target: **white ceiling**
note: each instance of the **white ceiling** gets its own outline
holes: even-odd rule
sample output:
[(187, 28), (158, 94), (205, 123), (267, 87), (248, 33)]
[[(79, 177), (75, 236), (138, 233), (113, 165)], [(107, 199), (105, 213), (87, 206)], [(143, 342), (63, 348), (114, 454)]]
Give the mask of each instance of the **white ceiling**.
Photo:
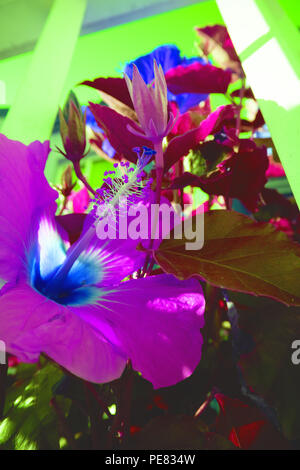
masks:
[[(0, 60), (25, 52), (32, 50), (40, 34), (52, 4), (54, 0), (0, 0)], [(189, 5), (199, 3), (199, 0), (88, 0), (88, 4), (82, 27), (81, 34), (86, 34), (117, 25)]]

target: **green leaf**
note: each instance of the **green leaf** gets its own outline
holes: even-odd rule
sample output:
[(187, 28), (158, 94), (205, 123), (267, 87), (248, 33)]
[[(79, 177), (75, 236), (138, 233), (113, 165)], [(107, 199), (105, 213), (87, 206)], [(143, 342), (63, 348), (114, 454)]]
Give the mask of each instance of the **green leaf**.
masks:
[[(13, 384), (8, 388), (6, 396), (6, 405), (4, 413), (4, 418), (0, 422), (0, 449), (14, 450), (59, 449), (59, 439), (58, 422), (57, 417), (49, 402), (52, 396), (52, 388), (63, 374), (59, 368), (52, 363), (47, 363), (41, 368), (37, 368), (37, 364), (19, 364), (17, 367), (17, 373)], [(67, 400), (62, 399), (59, 404), (65, 412), (68, 408), (69, 404)]]
[[(192, 276), (197, 276), (214, 285), (237, 291), (274, 298), (288, 305), (300, 305), (300, 249), (299, 245), (289, 240), (283, 233), (276, 231), (271, 224), (254, 222), (248, 217), (233, 211), (222, 211), (208, 211), (204, 215), (204, 247), (200, 250), (186, 250), (185, 244), (191, 242), (183, 236), (182, 239), (174, 239), (173, 232), (169, 240), (164, 240), (155, 254), (155, 259), (165, 272), (171, 273), (180, 279), (186, 279)], [(193, 228), (197, 227), (195, 216), (192, 220)]]
[(256, 344), (253, 350), (246, 354), (241, 356), (240, 361), (242, 372), (248, 386), (257, 394), (261, 395), (275, 410), (284, 435), (289, 439), (300, 439), (300, 403), (299, 399), (300, 393), (300, 365), (293, 364), (291, 357), (294, 351), (291, 346), (295, 339), (300, 340), (300, 308), (287, 307), (270, 299), (259, 298), (239, 293), (230, 293), (230, 299), (234, 302), (239, 314), (239, 326), (242, 331), (250, 335)]

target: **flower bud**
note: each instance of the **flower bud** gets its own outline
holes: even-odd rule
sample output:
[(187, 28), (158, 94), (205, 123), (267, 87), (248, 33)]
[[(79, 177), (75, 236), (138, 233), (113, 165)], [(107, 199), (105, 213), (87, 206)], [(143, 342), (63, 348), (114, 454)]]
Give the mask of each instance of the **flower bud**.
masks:
[(70, 196), (71, 193), (76, 184), (76, 182), (73, 183), (72, 180), (72, 167), (73, 166), (69, 165), (68, 166), (64, 172), (63, 173), (61, 179), (61, 187), (59, 188), (61, 193), (66, 197)]
[(85, 156), (86, 140), (86, 113), (82, 114), (80, 106), (75, 104), (72, 98), (69, 102), (68, 112), (59, 109), (60, 130), (64, 151), (58, 148), (59, 152), (63, 154), (66, 158), (74, 163), (79, 161)]

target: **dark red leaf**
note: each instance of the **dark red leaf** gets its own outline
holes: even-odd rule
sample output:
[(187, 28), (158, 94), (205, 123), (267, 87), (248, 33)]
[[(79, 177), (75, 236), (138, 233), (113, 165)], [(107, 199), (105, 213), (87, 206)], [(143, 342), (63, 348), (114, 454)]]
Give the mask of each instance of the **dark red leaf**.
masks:
[(291, 203), (292, 202), (277, 191), (273, 189), (265, 188), (262, 191), (262, 196), (266, 204), (274, 206), (276, 208), (276, 212), (274, 216), (279, 217), (283, 217), (287, 219), (292, 220), (297, 217), (299, 211), (296, 205)]
[(187, 186), (200, 187), (200, 184), (202, 184), (202, 178), (198, 176), (189, 172), (184, 172), (182, 175), (174, 179), (171, 186), (171, 189), (182, 189), (186, 187)]
[(211, 111), (208, 111), (208, 105), (202, 108), (198, 106), (193, 108), (186, 112), (180, 115), (176, 121), (171, 131), (168, 136), (169, 141), (176, 136), (181, 135), (199, 126), (202, 121), (207, 118)]
[(216, 428), (216, 432), (227, 438), (237, 447), (243, 449), (258, 449), (262, 450), (289, 449), (289, 444), (284, 438), (268, 420), (264, 414), (257, 408), (249, 405), (237, 399), (234, 399), (218, 393), (215, 397), (220, 407), (220, 413), (217, 419)]
[(265, 123), (264, 117), (263, 116), (260, 110), (258, 110), (255, 120), (253, 122), (253, 128), (256, 129), (263, 126)]
[(136, 123), (127, 117), (121, 115), (109, 107), (93, 103), (89, 103), (89, 107), (95, 118), (99, 126), (104, 129), (110, 143), (118, 153), (122, 155), (131, 162), (136, 163), (137, 157), (136, 153), (132, 149), (135, 147), (140, 147), (144, 146), (151, 147), (152, 145), (150, 141), (145, 138), (140, 137), (133, 134), (127, 129), (127, 124), (134, 128), (137, 128)]
[[(256, 120), (252, 121), (253, 122), (243, 119), (241, 119), (240, 124), (240, 132), (250, 132), (258, 128), (259, 127), (261, 127), (261, 125), (257, 125), (257, 121)], [(234, 118), (230, 119), (229, 119), (224, 122), (224, 127), (225, 127), (229, 129), (235, 129), (236, 127), (236, 119)]]
[(173, 94), (192, 93), (226, 93), (229, 84), (231, 80), (231, 72), (214, 66), (209, 64), (203, 64), (196, 62), (188, 66), (184, 66), (180, 65), (168, 71), (165, 76), (168, 88)]
[(133, 109), (133, 104), (129, 93), (127, 87), (126, 82), (124, 78), (112, 77), (105, 78), (99, 77), (92, 81), (87, 80), (81, 83), (82, 85), (86, 85), (88, 86), (104, 92), (107, 94), (112, 96), (128, 106)]
[(143, 429), (139, 426), (137, 426), (131, 425), (129, 431), (131, 435), (133, 435), (141, 431)]
[(205, 55), (212, 54), (215, 59), (221, 66), (225, 68), (230, 67), (238, 73), (242, 72), (239, 58), (234, 48), (233, 44), (229, 35), (226, 27), (222, 25), (213, 25), (202, 28), (196, 28), (197, 33), (201, 37), (202, 41), (201, 48), (204, 51)]
[(267, 181), (265, 174), (269, 164), (266, 149), (257, 147), (255, 150), (251, 150), (242, 151), (225, 160), (220, 164), (218, 170), (208, 178), (202, 179), (202, 189), (209, 194), (216, 194), (239, 199), (245, 206), (248, 210), (253, 211), (256, 209), (259, 194)]
[(188, 185), (199, 187), (208, 194), (222, 195), (226, 197), (237, 198), (243, 203), (248, 210), (253, 211), (256, 209), (259, 194), (267, 181), (266, 172), (269, 162), (265, 148), (255, 147), (251, 149), (247, 146), (247, 141), (244, 149), (221, 162), (216, 170), (209, 175), (199, 177), (187, 172), (180, 177), (174, 180), (172, 187), (173, 189), (182, 188)]
[[(250, 99), (255, 99), (253, 92), (251, 88), (246, 88), (243, 92), (243, 97)], [(230, 93), (230, 96), (235, 97), (240, 97), (241, 91), (241, 89), (237, 89)]]
[(222, 129), (224, 120), (234, 117), (234, 107), (230, 104), (225, 106), (220, 106), (217, 110), (210, 114), (207, 118), (203, 120), (197, 128), (193, 129), (182, 135), (176, 137), (171, 140), (165, 152), (164, 158), (165, 162), (165, 170), (167, 170), (182, 157), (188, 154), (191, 149), (193, 149), (209, 135), (213, 135)]

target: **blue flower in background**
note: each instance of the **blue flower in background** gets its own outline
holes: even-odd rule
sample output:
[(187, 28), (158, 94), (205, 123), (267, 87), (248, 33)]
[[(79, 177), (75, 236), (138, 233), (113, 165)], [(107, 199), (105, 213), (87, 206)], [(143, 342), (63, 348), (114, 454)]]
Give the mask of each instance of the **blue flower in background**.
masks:
[(88, 126), (97, 132), (103, 132), (103, 130), (99, 128), (95, 119), (88, 106), (81, 106), (82, 111), (83, 113), (86, 112), (86, 125)]
[[(100, 133), (104, 133), (103, 129), (99, 127), (92, 113), (88, 107), (86, 106), (81, 106), (81, 107), (83, 114), (86, 110), (86, 125), (96, 132)], [(102, 146), (102, 150), (111, 158), (113, 158), (116, 152), (114, 148), (111, 145), (108, 139), (107, 138), (103, 140)]]
[[(132, 79), (133, 63), (137, 66), (142, 77), (147, 84), (151, 82), (154, 78), (153, 60), (155, 59), (157, 63), (161, 65), (163, 70), (165, 73), (169, 70), (179, 65), (186, 66), (196, 62), (206, 64), (206, 62), (203, 58), (195, 57), (189, 59), (180, 56), (180, 50), (174, 45), (164, 45), (155, 49), (150, 53), (140, 57), (129, 63), (125, 66), (124, 72)], [(180, 113), (183, 113), (192, 107), (198, 105), (199, 103), (207, 98), (208, 94), (184, 93), (179, 95), (175, 95), (168, 91), (168, 99), (177, 103)]]

